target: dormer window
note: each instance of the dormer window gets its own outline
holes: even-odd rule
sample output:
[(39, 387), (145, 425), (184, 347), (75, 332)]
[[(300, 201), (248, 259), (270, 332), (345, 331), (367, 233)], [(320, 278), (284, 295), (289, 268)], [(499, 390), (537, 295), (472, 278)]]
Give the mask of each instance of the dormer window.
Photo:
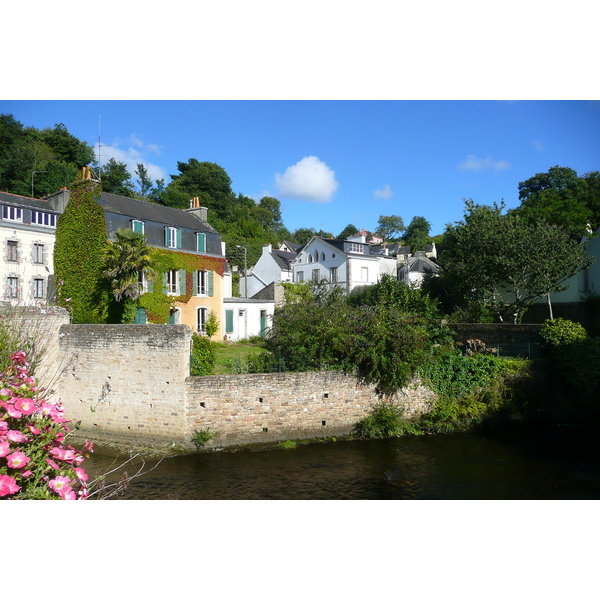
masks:
[(197, 251), (201, 253), (205, 253), (206, 251), (206, 235), (203, 233), (198, 233), (196, 234), (197, 242)]
[(132, 230), (136, 233), (144, 234), (144, 222), (139, 220), (132, 220)]
[(56, 227), (56, 215), (48, 213), (41, 211), (36, 211), (32, 210), (31, 217), (31, 223), (48, 227)]
[(165, 227), (165, 246), (169, 248), (181, 248), (181, 230), (174, 227)]
[(9, 206), (3, 206), (3, 219), (10, 221), (22, 222), (22, 209), (20, 208)]

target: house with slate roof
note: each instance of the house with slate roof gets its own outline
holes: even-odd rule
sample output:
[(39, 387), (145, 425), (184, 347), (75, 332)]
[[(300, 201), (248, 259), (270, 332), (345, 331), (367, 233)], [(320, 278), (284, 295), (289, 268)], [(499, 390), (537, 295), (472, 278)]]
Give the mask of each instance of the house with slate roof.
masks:
[(247, 274), (247, 276), (240, 278), (240, 295), (245, 296), (246, 284), (248, 289), (247, 297), (251, 298), (274, 282), (276, 284), (293, 282), (292, 263), (297, 256), (296, 252), (281, 249), (273, 250), (271, 243), (263, 246), (261, 255), (257, 262)]
[(396, 258), (388, 255), (385, 250), (381, 253), (373, 252), (364, 235), (357, 235), (342, 239), (332, 239), (315, 236), (303, 247), (292, 262), (293, 282), (300, 283), (309, 281), (318, 282), (323, 282), (340, 287), (347, 293), (351, 293), (354, 289), (378, 283), (383, 275), (388, 274), (396, 278)]
[(399, 281), (402, 281), (409, 285), (420, 288), (425, 278), (428, 274), (437, 275), (440, 269), (439, 265), (428, 258), (425, 251), (417, 251), (413, 256), (409, 256), (403, 260), (402, 264), (399, 265), (397, 277)]
[[(198, 197), (191, 200), (189, 209), (181, 210), (103, 192), (94, 200), (103, 208), (108, 239), (114, 241), (117, 229), (124, 228), (145, 234), (148, 245), (166, 252), (177, 254), (187, 260), (182, 261), (197, 267), (167, 269), (161, 273), (158, 281), (141, 281), (143, 293), (153, 293), (156, 285), (161, 285), (162, 292), (172, 299), (170, 316), (168, 322), (174, 324), (186, 324), (194, 331), (203, 333), (210, 311), (214, 311), (221, 326), (216, 336), (223, 337), (225, 317), (223, 299), (231, 296), (231, 277), (225, 256), (225, 245), (219, 234), (207, 221), (207, 209), (200, 206)], [(145, 323), (150, 316), (141, 308), (136, 319), (137, 323)], [(66, 189), (61, 192), (64, 206), (69, 201), (70, 191)]]
[(64, 207), (56, 195), (42, 199), (35, 199), (0, 191), (0, 243), (2, 247), (2, 256), (0, 260), (0, 299), (15, 305), (29, 305), (46, 306), (51, 303), (54, 295), (54, 279), (53, 258), (56, 223)]

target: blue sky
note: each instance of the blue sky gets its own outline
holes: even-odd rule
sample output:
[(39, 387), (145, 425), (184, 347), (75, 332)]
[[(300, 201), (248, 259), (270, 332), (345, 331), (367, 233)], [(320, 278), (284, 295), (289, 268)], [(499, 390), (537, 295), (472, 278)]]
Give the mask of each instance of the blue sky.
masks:
[(157, 179), (177, 174), (177, 162), (193, 158), (220, 164), (231, 177), (233, 190), (258, 200), (266, 194), (280, 199), (285, 226), (292, 231), (300, 227), (312, 227), (338, 234), (348, 224), (374, 231), (379, 215), (401, 215), (407, 225), (414, 216), (423, 216), (431, 223), (433, 236), (443, 232), (445, 224), (462, 218), (465, 197), (486, 205), (504, 199), (508, 207), (518, 206), (518, 183), (555, 165), (571, 167), (580, 174), (600, 169), (600, 102), (588, 101), (350, 101), (39, 101), (0, 101), (0, 112), (13, 114), (22, 124), (41, 128), (64, 122), (70, 132), (96, 148), (100, 134), (102, 163), (112, 156), (129, 164), (132, 174), (137, 162), (143, 162)]

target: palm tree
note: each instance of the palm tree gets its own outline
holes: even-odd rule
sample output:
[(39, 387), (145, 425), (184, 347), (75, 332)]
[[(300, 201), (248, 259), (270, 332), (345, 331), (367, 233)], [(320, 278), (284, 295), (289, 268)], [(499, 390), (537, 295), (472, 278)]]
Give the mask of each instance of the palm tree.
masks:
[(146, 278), (153, 274), (152, 261), (150, 253), (151, 249), (147, 244), (145, 235), (128, 229), (120, 228), (115, 231), (116, 240), (109, 243), (104, 255), (104, 263), (105, 267), (103, 274), (110, 282), (115, 301), (120, 302), (127, 299), (136, 300), (142, 292), (141, 275)]

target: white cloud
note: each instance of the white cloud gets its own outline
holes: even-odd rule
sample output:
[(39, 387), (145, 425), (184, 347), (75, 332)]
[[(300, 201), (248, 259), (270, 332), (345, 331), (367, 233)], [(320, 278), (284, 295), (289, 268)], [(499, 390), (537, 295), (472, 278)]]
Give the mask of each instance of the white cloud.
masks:
[[(163, 168), (150, 162), (147, 158), (147, 154), (160, 154), (160, 148), (155, 144), (146, 144), (135, 134), (131, 134), (128, 140), (123, 141), (116, 139), (111, 145), (101, 145), (100, 151), (101, 153), (100, 159), (101, 165), (105, 165), (112, 157), (117, 161), (125, 163), (132, 176), (133, 181), (138, 180), (135, 171), (139, 162), (145, 165), (152, 180), (163, 179), (167, 179), (167, 174)], [(97, 155), (98, 149), (96, 145), (95, 154)]]
[(275, 184), (279, 194), (285, 197), (313, 202), (322, 203), (330, 202), (339, 185), (335, 178), (335, 172), (316, 156), (307, 156), (294, 165), (288, 167), (283, 174), (275, 173)]
[(393, 193), (389, 184), (385, 184), (383, 188), (374, 190), (374, 196), (378, 198), (385, 199), (390, 199), (393, 195)]
[(459, 164), (459, 168), (462, 170), (478, 171), (486, 169), (492, 169), (498, 171), (509, 169), (510, 165), (506, 160), (494, 160), (490, 158), (480, 158), (474, 155), (468, 155), (466, 160), (465, 160)]

